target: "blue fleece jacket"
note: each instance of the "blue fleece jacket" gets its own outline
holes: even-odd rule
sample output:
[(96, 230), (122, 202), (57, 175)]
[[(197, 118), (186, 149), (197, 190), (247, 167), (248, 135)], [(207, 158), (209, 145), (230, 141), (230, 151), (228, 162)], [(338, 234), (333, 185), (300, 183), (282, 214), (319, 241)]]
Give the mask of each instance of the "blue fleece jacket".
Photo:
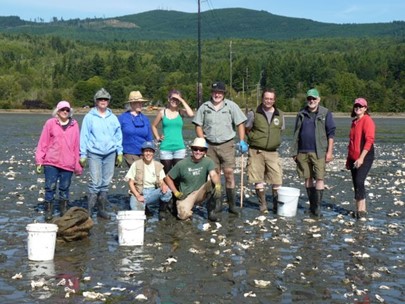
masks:
[(80, 157), (87, 157), (88, 152), (100, 155), (107, 155), (113, 152), (119, 154), (123, 154), (122, 141), (122, 136), (121, 127), (117, 117), (113, 114), (111, 110), (107, 109), (105, 116), (101, 116), (96, 108), (92, 108), (85, 116), (82, 123), (80, 138)]

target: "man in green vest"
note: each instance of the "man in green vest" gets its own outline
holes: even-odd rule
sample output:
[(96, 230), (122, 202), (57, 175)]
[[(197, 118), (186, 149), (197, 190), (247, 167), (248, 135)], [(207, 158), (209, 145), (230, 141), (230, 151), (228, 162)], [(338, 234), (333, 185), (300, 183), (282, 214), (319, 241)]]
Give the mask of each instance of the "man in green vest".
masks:
[(165, 174), (161, 163), (153, 159), (156, 149), (156, 147), (154, 143), (150, 141), (145, 141), (141, 148), (143, 158), (134, 161), (124, 179), (128, 182), (131, 194), (130, 201), (130, 206), (132, 210), (143, 210), (147, 209), (147, 205), (159, 202), (159, 219), (164, 220), (166, 219), (168, 203), (172, 197), (172, 192), (164, 182)]
[(278, 151), (277, 150), (281, 143), (281, 134), (285, 127), (284, 113), (276, 108), (275, 104), (276, 100), (276, 93), (274, 89), (264, 89), (262, 96), (262, 102), (257, 108), (256, 112), (252, 115), (248, 115), (248, 119), (246, 123), (246, 128), (248, 135), (248, 142), (249, 146), (248, 157), (248, 179), (250, 183), (254, 183), (256, 193), (260, 206), (260, 212), (264, 213), (268, 213), (268, 208), (266, 199), (265, 184), (272, 184), (273, 207), (272, 209), (275, 214), (277, 212), (278, 198), (277, 190), (282, 186), (282, 169)]
[(304, 178), (304, 184), (307, 192), (310, 205), (310, 213), (316, 217), (321, 217), (321, 209), (324, 187), (324, 181), (326, 170), (326, 164), (333, 160), (333, 155), (334, 139), (336, 127), (332, 113), (326, 108), (320, 105), (320, 95), (317, 89), (313, 88), (307, 91), (306, 106), (298, 112), (295, 123), (294, 134), (291, 150), (292, 156), (297, 165), (297, 172), (300, 178)]

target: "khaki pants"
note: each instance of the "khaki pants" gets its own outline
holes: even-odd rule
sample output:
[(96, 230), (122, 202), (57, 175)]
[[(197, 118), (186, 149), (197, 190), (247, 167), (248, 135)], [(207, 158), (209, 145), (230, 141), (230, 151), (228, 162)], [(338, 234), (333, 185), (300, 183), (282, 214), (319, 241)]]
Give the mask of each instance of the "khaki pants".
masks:
[(211, 181), (207, 181), (206, 183), (201, 186), (198, 190), (194, 191), (188, 195), (185, 199), (181, 200), (178, 200), (176, 204), (177, 206), (178, 215), (177, 215), (179, 219), (184, 220), (185, 220), (191, 217), (193, 213), (192, 209), (193, 209), (194, 205), (198, 204), (202, 204), (208, 197), (212, 189), (212, 185)]

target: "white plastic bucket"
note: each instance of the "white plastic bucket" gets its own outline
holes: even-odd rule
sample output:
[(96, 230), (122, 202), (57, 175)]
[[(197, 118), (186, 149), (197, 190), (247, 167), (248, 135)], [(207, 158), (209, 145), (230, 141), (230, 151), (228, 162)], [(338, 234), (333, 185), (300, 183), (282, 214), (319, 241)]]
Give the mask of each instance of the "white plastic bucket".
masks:
[(296, 188), (288, 187), (282, 187), (278, 189), (278, 200), (280, 203), (278, 204), (277, 213), (280, 216), (288, 217), (292, 217), (296, 216), (297, 209), (298, 205), (298, 201), (300, 194), (300, 190)]
[(27, 224), (26, 229), (28, 232), (27, 249), (28, 247), (28, 259), (35, 261), (44, 261), (53, 260), (54, 256), (56, 241), (56, 235), (58, 228), (57, 224), (39, 223)]
[(132, 246), (143, 245), (144, 239), (144, 221), (146, 218), (144, 211), (138, 211), (134, 210), (132, 211), (119, 211), (117, 215), (118, 225), (118, 240), (120, 246)]

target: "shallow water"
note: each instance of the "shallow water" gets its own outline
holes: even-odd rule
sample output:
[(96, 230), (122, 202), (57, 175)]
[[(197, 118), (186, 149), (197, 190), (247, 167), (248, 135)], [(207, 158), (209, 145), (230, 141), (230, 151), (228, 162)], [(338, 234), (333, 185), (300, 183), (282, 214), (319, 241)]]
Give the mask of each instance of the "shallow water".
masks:
[[(355, 221), (348, 213), (354, 208), (350, 173), (343, 169), (350, 118), (336, 118), (338, 129), (336, 143), (335, 160), (329, 165), (324, 196), (323, 217), (319, 220), (312, 219), (306, 212), (308, 207), (302, 181), (296, 177), (294, 164), (289, 157), (289, 145), (294, 118), (288, 118), (284, 141), (280, 149), (284, 167), (284, 185), (301, 189), (297, 216), (292, 218), (280, 218), (271, 213), (261, 219), (251, 185), (245, 186), (242, 215), (237, 218), (228, 215), (225, 205), (220, 228), (211, 223), (211, 228), (205, 231), (206, 217), (205, 207), (197, 208), (192, 221), (182, 222), (172, 219), (166, 222), (158, 222), (156, 213), (145, 222), (145, 245), (138, 247), (118, 247), (116, 211), (128, 208), (127, 184), (122, 180), (127, 168), (117, 168), (110, 192), (112, 220), (96, 220), (89, 239), (57, 245), (54, 260), (47, 262), (32, 262), (27, 259), (27, 238), (26, 225), (35, 221), (43, 222), (43, 216), (34, 209), (42, 195), (43, 177), (34, 173), (34, 150), (44, 122), (49, 116), (36, 114), (0, 114), (0, 130), (3, 152), (0, 158), (1, 183), (0, 188), (0, 227), (2, 231), (0, 241), (0, 303), (102, 303), (102, 300), (92, 300), (82, 295), (89, 290), (104, 294), (107, 303), (134, 303), (136, 297), (142, 294), (148, 298), (144, 303), (377, 303), (384, 300), (388, 303), (401, 303), (404, 296), (405, 276), (404, 205), (405, 171), (403, 150), (405, 119), (377, 119), (377, 157), (369, 177), (368, 205), (369, 217), (366, 222)], [(80, 205), (85, 201), (87, 174), (74, 178), (71, 190), (72, 205)], [(66, 299), (65, 286), (57, 285), (64, 278), (69, 279), (80, 287)], [(190, 125), (185, 132), (188, 142), (195, 135)], [(45, 286), (32, 288), (31, 282), (45, 281)], [(239, 167), (235, 170), (239, 193), (240, 173)], [(17, 273), (22, 273), (22, 279), (11, 279)], [(78, 116), (79, 123), (83, 116)]]

